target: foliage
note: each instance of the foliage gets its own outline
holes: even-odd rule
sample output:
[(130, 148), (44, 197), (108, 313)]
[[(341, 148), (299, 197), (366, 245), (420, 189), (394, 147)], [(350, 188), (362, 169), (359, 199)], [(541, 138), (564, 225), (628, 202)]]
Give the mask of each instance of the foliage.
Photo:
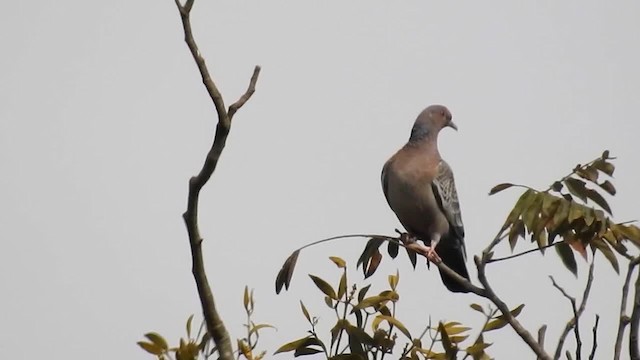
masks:
[[(609, 161), (613, 159), (606, 150), (601, 156), (585, 165), (577, 165), (570, 174), (552, 184), (548, 189), (541, 191), (529, 188), (520, 196), (501, 229), (503, 235), (507, 236), (512, 252), (519, 239), (524, 239), (528, 236), (531, 242), (536, 244), (541, 251), (550, 246), (554, 246), (564, 265), (575, 274), (577, 270), (574, 250), (587, 259), (586, 248), (590, 247), (594, 252), (600, 252), (619, 273), (619, 265), (613, 249), (625, 257), (629, 252), (623, 241), (629, 240), (636, 246), (640, 246), (640, 228), (634, 225), (614, 222), (607, 214), (611, 215), (612, 211), (608, 203), (598, 190), (610, 195), (616, 195), (615, 188), (609, 179), (599, 181), (600, 176), (612, 177), (616, 167)], [(506, 183), (495, 186), (490, 192), (490, 196), (513, 186), (524, 186)], [(562, 238), (561, 242), (555, 242), (557, 237)], [(588, 206), (589, 202), (598, 206)]]
[[(293, 352), (294, 357), (323, 353), (327, 359), (381, 359), (388, 354), (398, 354), (400, 359), (446, 359), (455, 358), (459, 352), (470, 356), (474, 359), (490, 359), (485, 350), (492, 344), (484, 342), (484, 333), (498, 329), (507, 324), (502, 316), (496, 316), (496, 310), (483, 308), (477, 304), (472, 304), (472, 308), (485, 316), (485, 323), (474, 340), (469, 342), (469, 328), (456, 321), (440, 322), (435, 326), (429, 323), (420, 336), (414, 336), (396, 316), (396, 312), (400, 297), (398, 289), (399, 273), (387, 276), (388, 288), (376, 294), (370, 294), (371, 284), (359, 287), (355, 284), (349, 285), (347, 277), (347, 262), (339, 257), (329, 258), (342, 272), (334, 286), (318, 276), (310, 275), (311, 279), (323, 295), (325, 304), (335, 313), (336, 321), (330, 332), (330, 340), (325, 340), (317, 333), (318, 317), (312, 316), (302, 301), (300, 303), (302, 313), (310, 327), (307, 335), (281, 346), (275, 353)], [(513, 316), (517, 316), (525, 305), (521, 305), (511, 312)], [(398, 343), (404, 343), (404, 348), (398, 348)], [(429, 339), (423, 340), (427, 334)]]
[[(147, 352), (157, 357), (158, 360), (187, 360), (208, 359), (217, 353), (216, 347), (212, 345), (211, 337), (205, 329), (205, 321), (201, 322), (198, 332), (192, 337), (192, 324), (194, 316), (191, 314), (186, 323), (186, 338), (180, 338), (178, 347), (169, 347), (168, 342), (159, 334), (153, 331), (144, 335), (148, 341), (139, 341), (137, 344)], [(247, 322), (245, 326), (247, 330), (246, 336), (237, 340), (237, 347), (236, 352), (239, 358), (241, 356), (248, 360), (259, 360), (264, 358), (266, 351), (255, 353), (261, 330), (267, 328), (273, 328), (273, 326), (268, 324), (256, 324), (252, 319), (255, 306), (255, 302), (253, 294), (253, 290), (249, 291), (248, 287), (245, 287), (243, 299), (243, 305), (247, 318)]]

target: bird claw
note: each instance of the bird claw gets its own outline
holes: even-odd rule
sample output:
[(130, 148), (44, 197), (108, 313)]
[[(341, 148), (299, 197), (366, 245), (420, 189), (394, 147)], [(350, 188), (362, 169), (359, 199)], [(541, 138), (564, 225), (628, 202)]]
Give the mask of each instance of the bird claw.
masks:
[(437, 264), (438, 263), (442, 262), (442, 260), (435, 250), (435, 247), (431, 246), (432, 247), (427, 247), (426, 252), (426, 256), (428, 260)]

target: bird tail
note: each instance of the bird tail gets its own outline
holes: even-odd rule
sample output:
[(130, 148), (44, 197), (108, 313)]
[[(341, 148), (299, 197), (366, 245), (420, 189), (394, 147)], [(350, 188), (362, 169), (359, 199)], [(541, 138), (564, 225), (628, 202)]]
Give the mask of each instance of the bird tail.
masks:
[[(444, 264), (460, 275), (468, 280), (470, 279), (466, 266), (464, 251), (462, 248), (454, 246), (439, 246), (436, 250), (438, 254), (442, 259)], [(466, 288), (453, 277), (440, 271), (440, 274), (442, 281), (449, 291), (454, 292), (462, 292), (464, 293), (469, 292)]]

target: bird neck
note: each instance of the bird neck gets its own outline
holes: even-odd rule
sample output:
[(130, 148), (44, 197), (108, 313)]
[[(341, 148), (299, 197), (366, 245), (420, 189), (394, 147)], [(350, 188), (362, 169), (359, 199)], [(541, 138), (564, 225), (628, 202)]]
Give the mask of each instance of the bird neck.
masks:
[(418, 143), (431, 140), (435, 141), (437, 137), (439, 130), (429, 124), (427, 124), (420, 122), (416, 122), (412, 128), (409, 140), (409, 143)]
[(440, 157), (437, 144), (437, 134), (430, 135), (422, 137), (416, 138), (412, 137), (405, 146), (405, 148), (424, 154), (428, 154), (437, 158)]

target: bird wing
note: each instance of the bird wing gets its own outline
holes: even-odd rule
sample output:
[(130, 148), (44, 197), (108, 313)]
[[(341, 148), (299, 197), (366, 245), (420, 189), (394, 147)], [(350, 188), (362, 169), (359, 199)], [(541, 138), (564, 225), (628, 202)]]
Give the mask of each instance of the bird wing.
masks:
[(389, 200), (388, 193), (388, 182), (387, 171), (389, 163), (389, 161), (384, 164), (381, 174), (381, 182), (383, 190), (384, 195), (387, 202), (390, 206)]
[(442, 159), (437, 168), (437, 172), (431, 184), (433, 192), (439, 207), (449, 223), (451, 229), (456, 236), (455, 237), (460, 243), (466, 257), (466, 252), (464, 244), (464, 228), (462, 220), (460, 206), (456, 189), (453, 173), (449, 165)]

